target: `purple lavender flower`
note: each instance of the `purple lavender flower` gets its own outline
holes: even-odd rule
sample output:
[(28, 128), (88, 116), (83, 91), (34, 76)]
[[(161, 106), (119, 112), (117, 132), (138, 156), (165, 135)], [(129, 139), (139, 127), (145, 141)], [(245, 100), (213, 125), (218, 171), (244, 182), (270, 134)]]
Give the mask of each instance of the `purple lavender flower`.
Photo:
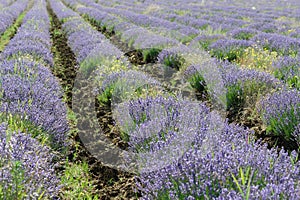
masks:
[(286, 83), (291, 87), (300, 88), (300, 79), (299, 81), (300, 73), (300, 59), (298, 58), (293, 58), (288, 56), (284, 56), (277, 60), (278, 61), (273, 62), (274, 72), (275, 77), (279, 79), (284, 81)]
[(299, 163), (294, 163), (296, 157), (294, 152), (290, 158), (284, 150), (277, 153), (275, 149), (268, 150), (266, 145), (252, 142), (250, 132), (238, 126), (225, 124), (224, 128), (219, 133), (215, 133), (216, 137), (212, 149), (203, 155), (201, 151), (201, 147), (205, 133), (201, 134), (189, 151), (188, 151), (178, 160), (167, 166), (162, 166), (156, 171), (141, 173), (137, 178), (137, 184), (143, 195), (142, 199), (161, 198), (175, 199), (180, 198), (205, 198), (226, 199), (230, 197), (237, 199), (245, 199), (249, 187), (249, 199), (256, 199), (262, 196), (274, 198), (278, 195), (290, 199), (296, 199), (300, 189), (298, 178), (300, 168)]
[(261, 114), (263, 120), (267, 127), (268, 132), (285, 138), (289, 140), (296, 127), (300, 121), (300, 92), (294, 89), (293, 90), (285, 89), (280, 91), (273, 94), (269, 95), (261, 101), (260, 106), (258, 106), (258, 110)]
[[(36, 140), (32, 138), (27, 134), (19, 132), (20, 133), (12, 132), (10, 131), (5, 123), (1, 123), (0, 126), (0, 189), (1, 187), (0, 198), (7, 199), (17, 198), (28, 199), (44, 197), (42, 198), (57, 198), (60, 190), (60, 182), (55, 173), (53, 161), (55, 156), (48, 147), (42, 145)], [(15, 183), (17, 179), (19, 183)]]
[(66, 118), (66, 107), (62, 100), (63, 91), (57, 80), (48, 68), (38, 63), (29, 61), (25, 59), (20, 59), (16, 60), (11, 60), (0, 63), (1, 85), (0, 89), (1, 93), (1, 112), (7, 113), (18, 114), (26, 118), (37, 126), (42, 127), (49, 135), (53, 140), (53, 146), (60, 146), (66, 144), (66, 136), (65, 134), (68, 130), (68, 126)]

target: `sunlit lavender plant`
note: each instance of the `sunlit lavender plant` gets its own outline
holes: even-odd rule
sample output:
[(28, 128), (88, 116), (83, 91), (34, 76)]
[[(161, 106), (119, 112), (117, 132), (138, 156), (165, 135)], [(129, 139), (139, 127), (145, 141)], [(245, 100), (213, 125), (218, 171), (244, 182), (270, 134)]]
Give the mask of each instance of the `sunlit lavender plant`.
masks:
[(157, 60), (158, 58), (158, 62), (170, 67), (174, 68), (178, 70), (181, 68), (185, 61), (184, 58), (179, 54), (181, 54), (179, 49), (163, 49), (158, 55)]
[(0, 63), (0, 75), (1, 73), (0, 82), (0, 90), (1, 96), (0, 97), (1, 112), (8, 114), (8, 113), (20, 115), (34, 124), (43, 128), (49, 135), (53, 143), (50, 145), (59, 146), (65, 143), (66, 136), (65, 134), (68, 130), (68, 126), (66, 118), (66, 108), (62, 100), (63, 91), (57, 80), (48, 68), (38, 63), (29, 61), (25, 59), (20, 59), (18, 60), (11, 60)]
[(231, 197), (234, 199), (242, 199), (273, 198), (279, 196), (290, 199), (296, 199), (300, 191), (300, 187), (298, 179), (300, 166), (294, 151), (291, 157), (282, 149), (279, 153), (274, 149), (268, 150), (266, 145), (253, 142), (250, 131), (238, 126), (225, 124), (224, 128), (215, 130), (215, 138), (213, 148), (204, 155), (200, 148), (205, 144), (202, 137), (204, 137), (206, 132), (200, 135), (193, 146), (181, 158), (166, 166), (161, 166), (159, 170), (142, 173), (136, 179), (139, 188), (143, 195), (142, 199), (147, 199), (151, 198), (160, 199), (226, 199)]
[(300, 75), (300, 59), (298, 58), (293, 58), (288, 56), (284, 56), (277, 61), (273, 63), (274, 73), (275, 77), (287, 83), (290, 87), (294, 87), (295, 88), (300, 89), (300, 79), (299, 81)]
[(55, 174), (53, 160), (55, 156), (48, 147), (40, 145), (38, 141), (30, 137), (30, 135), (19, 132), (13, 132), (8, 129), (6, 123), (1, 123), (0, 126), (0, 199), (26, 199), (49, 198), (57, 198), (60, 190), (60, 182)]
[(274, 135), (279, 136), (288, 140), (291, 139), (292, 134), (300, 121), (300, 92), (294, 89), (284, 89), (269, 95), (264, 99), (263, 99), (258, 107), (258, 109), (267, 128), (267, 132)]

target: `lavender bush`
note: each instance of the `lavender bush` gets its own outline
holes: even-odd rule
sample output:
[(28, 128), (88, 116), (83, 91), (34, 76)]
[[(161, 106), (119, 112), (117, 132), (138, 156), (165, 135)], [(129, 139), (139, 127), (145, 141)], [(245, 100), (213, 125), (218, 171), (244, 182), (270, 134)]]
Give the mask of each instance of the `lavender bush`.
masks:
[(0, 199), (21, 199), (54, 198), (58, 196), (60, 188), (60, 182), (55, 174), (53, 160), (55, 156), (48, 147), (40, 145), (38, 141), (32, 138), (27, 134), (19, 132), (12, 132), (7, 128), (7, 124), (1, 122), (0, 127)]
[(1, 86), (0, 85), (1, 97), (0, 101), (1, 105), (1, 112), (18, 114), (31, 121), (37, 126), (40, 126), (47, 131), (50, 137), (53, 145), (55, 146), (64, 144), (66, 138), (65, 134), (68, 130), (68, 127), (66, 119), (66, 107), (62, 101), (62, 96), (63, 94), (62, 89), (58, 82), (47, 67), (35, 62), (29, 61), (25, 59), (21, 59), (17, 60), (13, 60), (2, 62), (0, 72), (1, 76), (0, 80)]
[(258, 31), (254, 30), (256, 29), (252, 29), (248, 27), (246, 28), (238, 28), (233, 30), (229, 32), (227, 32), (228, 35), (235, 39), (244, 40), (248, 40), (252, 38), (255, 34), (257, 34)]
[(179, 54), (181, 54), (179, 49), (164, 49), (158, 54), (157, 58), (159, 63), (161, 63), (165, 65), (173, 68), (179, 70), (185, 62), (184, 58)]
[(191, 47), (198, 47), (196, 46), (200, 45), (199, 47), (203, 48), (204, 50), (208, 50), (210, 45), (220, 39), (225, 39), (225, 36), (220, 34), (215, 34), (217, 35), (200, 35), (195, 38), (194, 39), (189, 45)]
[[(266, 146), (259, 143), (254, 143), (251, 139), (251, 133), (241, 127), (226, 124), (220, 133), (215, 133), (215, 142), (211, 150), (204, 155), (201, 152), (201, 147), (206, 130), (203, 130), (191, 148), (178, 160), (167, 166), (162, 166), (156, 171), (141, 173), (136, 179), (138, 185), (143, 195), (142, 199), (222, 199), (226, 199), (230, 198), (235, 199), (264, 199), (280, 197), (284, 199), (297, 199), (300, 189), (298, 177), (300, 168), (295, 152), (290, 156), (283, 150), (277, 153), (275, 149), (268, 150)], [(156, 149), (161, 148), (156, 145)]]
[(300, 79), (299, 81), (300, 74), (300, 59), (298, 58), (294, 58), (287, 56), (283, 56), (285, 57), (281, 57), (280, 59), (273, 63), (274, 72), (274, 76), (279, 79), (282, 80), (287, 83), (290, 87), (294, 87), (295, 88), (300, 89)]
[(291, 139), (292, 135), (300, 121), (300, 92), (294, 89), (284, 89), (267, 96), (266, 98), (261, 101), (260, 106), (258, 106), (259, 111), (261, 114), (264, 122), (267, 127), (267, 132), (284, 138), (288, 140)]

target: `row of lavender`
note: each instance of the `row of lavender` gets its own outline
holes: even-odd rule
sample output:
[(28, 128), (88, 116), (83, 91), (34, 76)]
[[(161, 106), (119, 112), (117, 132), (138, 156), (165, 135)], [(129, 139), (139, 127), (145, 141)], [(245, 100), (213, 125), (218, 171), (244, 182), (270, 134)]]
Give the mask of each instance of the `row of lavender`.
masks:
[[(120, 9), (108, 7), (106, 7), (91, 1), (78, 1), (68, 0), (67, 3), (73, 8), (82, 13), (88, 14), (88, 15), (92, 14), (95, 19), (99, 20), (104, 17), (103, 13), (104, 13), (108, 13), (111, 17), (101, 23), (110, 23), (109, 25), (115, 27), (121, 27), (118, 25), (120, 19), (117, 21), (113, 21), (117, 24), (111, 24), (112, 19), (117, 17), (122, 19), (121, 20), (139, 27), (147, 28), (151, 32), (155, 32), (156, 34), (175, 39), (181, 41), (187, 41), (191, 40), (194, 36), (199, 34), (199, 31), (192, 27), (190, 27), (173, 22), (169, 22), (169, 21), (157, 18), (152, 17), (148, 17), (147, 15), (136, 14), (127, 10)], [(77, 7), (78, 3), (89, 7), (88, 9)], [(90, 8), (94, 8), (91, 14), (86, 11), (91, 10)], [(102, 13), (101, 15), (96, 12), (98, 12)], [(130, 30), (134, 30), (134, 27)]]
[[(165, 8), (171, 13), (167, 15), (165, 9), (159, 8), (153, 11), (148, 14), (135, 14), (139, 8), (143, 11), (151, 4), (149, 3), (145, 5), (138, 6), (132, 11), (127, 11), (132, 8), (129, 5), (125, 6), (116, 6), (112, 8), (100, 6), (102, 10), (107, 10), (128, 20), (136, 24), (150, 28), (158, 27), (162, 30), (166, 28), (171, 31), (174, 30), (174, 27), (179, 27), (185, 25), (187, 29), (206, 29), (210, 27), (214, 30), (218, 30), (224, 35), (227, 31), (227, 35), (229, 38), (249, 40), (251, 37), (254, 43), (260, 41), (259, 45), (263, 47), (279, 53), (285, 55), (292, 53), (294, 54), (299, 49), (299, 45), (296, 39), (292, 38), (297, 36), (297, 30), (299, 33), (295, 16), (286, 14), (283, 16), (278, 14), (283, 13), (278, 11), (277, 15), (265, 14), (256, 11), (250, 10), (246, 16), (244, 12), (240, 12), (233, 8), (228, 8), (224, 7), (216, 8), (206, 7), (207, 13), (205, 12), (199, 16), (194, 16), (193, 13), (203, 13), (204, 6), (192, 8), (192, 13), (187, 11), (189, 7), (185, 8), (184, 15), (173, 14), (179, 10), (174, 10), (176, 6)], [(181, 32), (192, 39), (194, 35), (198, 35), (196, 30), (193, 34), (186, 32)], [(278, 42), (283, 40), (286, 41), (284, 46), (279, 46)], [(290, 34), (293, 37), (282, 36), (281, 34)], [(223, 48), (230, 49), (230, 43)], [(245, 46), (244, 41), (240, 41), (241, 46)], [(198, 40), (204, 40), (204, 37), (195, 39)], [(206, 37), (207, 35), (204, 30), (202, 32)], [(171, 20), (176, 22), (170, 22), (166, 20)], [(240, 43), (237, 40), (235, 45)], [(156, 16), (158, 16), (164, 19), (161, 19)], [(234, 16), (234, 14), (240, 16)], [(91, 6), (95, 5), (89, 4)], [(216, 44), (215, 46), (220, 46)], [(249, 46), (250, 44), (245, 45)]]
[[(116, 35), (120, 36), (122, 41), (127, 43), (131, 49), (157, 48), (161, 48), (169, 46), (180, 45), (176, 40), (156, 34), (148, 30), (134, 24), (130, 22), (124, 20), (119, 17), (113, 15), (107, 11), (101, 9), (97, 9), (98, 5), (94, 3), (89, 4), (93, 6), (85, 6), (79, 2), (73, 1), (66, 1), (69, 5), (79, 13), (87, 17), (91, 20), (95, 22), (95, 23), (109, 31), (115, 31)], [(88, 2), (82, 2), (85, 4)]]
[[(250, 132), (242, 127), (231, 125), (225, 122), (221, 122), (217, 115), (210, 113), (206, 106), (174, 97), (155, 91), (153, 96), (145, 98), (140, 94), (134, 94), (139, 98), (121, 103), (118, 108), (122, 112), (127, 111), (130, 117), (125, 113), (120, 113), (115, 116), (120, 127), (129, 141), (131, 151), (137, 153), (139, 176), (137, 182), (144, 198), (179, 199), (213, 198), (224, 199), (242, 199), (273, 198), (296, 199), (299, 194), (299, 164), (296, 152), (292, 152), (291, 157), (283, 150), (278, 154), (275, 149), (268, 150), (266, 146), (252, 140)], [(216, 61), (228, 89), (235, 90), (241, 82), (263, 83), (257, 87), (262, 87), (277, 89), (281, 85), (270, 75), (253, 70), (241, 70), (233, 64)], [(270, 118), (278, 116), (278, 110), (285, 111), (291, 105), (297, 108), (299, 100), (295, 98), (288, 98), (296, 100), (287, 103), (283, 101), (275, 101), (281, 106), (274, 106), (273, 100), (284, 97), (288, 95), (298, 97), (300, 92), (282, 90), (265, 101), (265, 110), (274, 110), (266, 113)], [(129, 79), (138, 79), (137, 74), (128, 76), (128, 72), (121, 72), (110, 74), (102, 83), (102, 93), (106, 88), (121, 97), (127, 96), (121, 90), (114, 92), (120, 87), (133, 82)], [(191, 66), (201, 71), (202, 66)], [(290, 107), (288, 112), (297, 110)], [(300, 123), (297, 117), (294, 122)], [(128, 116), (123, 119), (122, 114)], [(103, 70), (101, 65), (98, 70)], [(209, 138), (211, 143), (206, 143)], [(99, 54), (105, 53), (99, 50)], [(121, 100), (128, 100), (126, 97)]]
[[(259, 6), (257, 3), (252, 6), (234, 5), (231, 4), (227, 6), (217, 3), (213, 4), (209, 2), (194, 4), (196, 3), (186, 3), (182, 4), (178, 1), (170, 6), (170, 2), (155, 2), (149, 1), (142, 3), (132, 2), (136, 6), (131, 6), (132, 4), (128, 2), (111, 2), (107, 5), (106, 1), (97, 1), (102, 5), (128, 10), (145, 15), (145, 14), (152, 17), (158, 17), (173, 21), (200, 29), (204, 29), (209, 26), (226, 30), (231, 30), (241, 26), (268, 32), (275, 32), (289, 29), (293, 27), (293, 22), (285, 20), (285, 22), (277, 21), (276, 18), (283, 19), (286, 17), (297, 17), (297, 6), (294, 5), (298, 2), (290, 2), (294, 7), (288, 7), (285, 5), (281, 5), (281, 10), (267, 6), (268, 8)], [(285, 2), (281, 3), (285, 4)]]
[[(278, 78), (287, 83), (291, 86), (298, 87), (299, 63), (299, 59), (286, 56), (277, 59), (279, 60), (274, 62), (272, 67), (276, 78), (265, 72), (261, 72), (257, 69), (242, 69), (232, 64), (223, 63), (216, 72), (222, 75), (216, 78), (223, 79), (222, 83), (224, 87), (219, 87), (218, 90), (228, 90), (225, 92), (226, 110), (234, 109), (235, 106), (242, 106), (250, 101), (252, 102), (246, 106), (254, 107), (257, 101), (269, 91), (277, 88), (284, 87), (280, 84)], [(87, 15), (101, 26), (115, 27), (116, 33), (122, 37), (133, 38), (134, 44), (138, 44), (144, 40), (144, 45), (132, 46), (138, 48), (151, 48), (155, 47), (156, 41), (161, 41), (159, 35), (155, 34), (149, 36), (145, 33), (142, 37), (136, 26), (129, 22), (125, 22), (121, 19), (102, 10), (103, 6), (97, 6), (91, 2), (85, 2), (85, 4), (93, 5), (96, 8), (86, 7), (74, 1), (67, 1), (72, 7), (76, 8), (79, 13)], [(264, 103), (265, 106), (268, 105), (268, 109), (274, 110), (266, 112), (267, 106), (259, 110), (270, 133), (288, 140), (296, 139), (292, 135), (298, 124), (299, 124), (297, 102), (293, 103), (290, 107), (286, 107), (284, 113), (293, 119), (283, 121), (283, 116), (276, 113), (277, 108), (273, 105), (277, 105), (281, 108), (284, 107), (284, 99), (272, 105), (269, 103)], [(191, 62), (180, 68), (187, 69), (186, 74), (192, 75), (192, 80), (202, 81), (202, 83), (193, 83), (203, 90), (205, 84), (208, 85), (208, 80), (204, 80), (203, 73), (205, 67), (203, 63), (208, 64), (200, 60), (205, 60), (204, 56), (197, 55), (193, 57), (192, 68)], [(237, 49), (250, 46), (255, 42), (251, 42), (240, 40), (222, 40), (217, 41), (210, 46), (219, 54), (226, 54), (226, 51), (232, 53), (232, 60), (237, 57), (236, 53), (230, 47)], [(177, 51), (164, 50), (159, 54), (158, 59), (164, 63), (171, 58), (174, 59), (179, 52), (184, 52), (183, 58), (190, 52), (187, 48), (175, 42), (168, 46), (178, 45)], [(297, 52), (297, 42), (286, 40), (284, 44), (279, 46), (284, 49), (286, 53), (293, 49)], [(220, 91), (216, 91), (217, 87), (213, 87), (213, 92), (219, 95), (225, 95)], [(206, 36), (201, 36), (196, 39), (204, 43)], [(296, 110), (296, 118), (291, 114), (291, 110)], [(279, 43), (268, 41), (275, 47)], [(272, 123), (275, 119), (280, 121), (280, 123)], [(191, 48), (198, 48), (198, 46), (190, 45)], [(249, 96), (257, 96), (254, 98), (249, 100)], [(230, 60), (228, 54), (225, 60)], [(218, 63), (209, 66), (218, 66)], [(274, 94), (274, 99), (279, 94)], [(284, 35), (278, 39), (283, 39)], [(195, 57), (201, 57), (196, 60)], [(297, 96), (297, 92), (293, 92)], [(140, 41), (140, 38), (145, 39)], [(212, 72), (208, 74), (211, 76)], [(201, 54), (198, 50), (197, 53)]]
[[(277, 53), (280, 58), (278, 62), (274, 62), (273, 65), (272, 70), (275, 76), (293, 86), (298, 87), (299, 83), (298, 79), (299, 73), (294, 63), (297, 65), (298, 59), (292, 58), (298, 55), (300, 44), (298, 39), (273, 33), (267, 33), (251, 28), (238, 28), (227, 33), (227, 37), (221, 34), (214, 35), (200, 35), (190, 42), (190, 47), (195, 48), (203, 48), (210, 51), (211, 55), (221, 59), (225, 59), (230, 61), (243, 60), (245, 48), (247, 53), (252, 50), (258, 51), (257, 54), (261, 53), (259, 49), (265, 49), (271, 52)], [(80, 6), (74, 1), (66, 1), (74, 8), (78, 8), (77, 11), (91, 17), (103, 26), (115, 27), (115, 30), (124, 33), (120, 35), (129, 35), (136, 41), (140, 41), (140, 29), (137, 29), (132, 23), (150, 28), (160, 27), (162, 33), (166, 28), (169, 32), (173, 30), (172, 26), (164, 20), (150, 16), (134, 13), (126, 10), (107, 8), (96, 4), (92, 2), (81, 2), (92, 7), (87, 8)], [(123, 16), (118, 21), (115, 16), (108, 14), (108, 12)], [(130, 26), (127, 21), (123, 22), (123, 17), (130, 21)], [(119, 30), (119, 27), (124, 27), (124, 25), (127, 29), (123, 30)], [(254, 55), (254, 60), (257, 57), (263, 55)], [(260, 48), (254, 48), (257, 44)], [(286, 64), (283, 66), (278, 66), (284, 63)], [(176, 27), (176, 22), (172, 25)], [(286, 25), (286, 30), (290, 27)], [(288, 66), (287, 63), (293, 63)], [(135, 34), (131, 33), (133, 32), (138, 32)], [(256, 27), (263, 27), (261, 25)], [(125, 30), (129, 32), (126, 34)], [(259, 60), (256, 62), (263, 62)], [(264, 65), (262, 64), (258, 63), (258, 65)], [(186, 36), (191, 36), (187, 34)], [(143, 47), (144, 45), (139, 45)]]
[(50, 68), (53, 67), (53, 60), (51, 52), (51, 43), (49, 29), (49, 17), (47, 13), (45, 1), (35, 1), (33, 7), (26, 15), (21, 26), (16, 34), (6, 47), (1, 55), (0, 71), (1, 95), (0, 103), (1, 107), (0, 162), (0, 197), (4, 199), (23, 199), (54, 198), (58, 195), (60, 188), (60, 182), (55, 172), (53, 163), (55, 158), (54, 150), (62, 150), (67, 146), (66, 133), (68, 130), (68, 126), (66, 118), (66, 105), (62, 102), (63, 93), (62, 89), (58, 81), (51, 72)]
[[(254, 65), (256, 67), (270, 70), (275, 77), (281, 80), (291, 87), (299, 88), (299, 77), (300, 73), (299, 68), (299, 62), (298, 53), (300, 48), (300, 44), (297, 39), (279, 34), (282, 31), (278, 29), (278, 33), (273, 33), (267, 30), (253, 29), (255, 28), (249, 29), (250, 24), (247, 28), (238, 28), (227, 33), (227, 36), (219, 35), (201, 35), (195, 38), (191, 43), (190, 47), (199, 47), (209, 51), (215, 57), (231, 61), (236, 61), (238, 65), (240, 65), (239, 61), (244, 62), (246, 56), (253, 56), (248, 60), (253, 63), (242, 64), (247, 68)], [(293, 126), (286, 131), (285, 128), (281, 128), (281, 132), (286, 132), (283, 134), (271, 126), (273, 126), (269, 119), (266, 123), (270, 129), (278, 135), (285, 135), (288, 139), (297, 125), (298, 121), (292, 122), (286, 122), (286, 126)], [(271, 24), (269, 19), (280, 18), (280, 16), (274, 14), (249, 15), (245, 15), (253, 17), (255, 21), (263, 21), (261, 22)], [(225, 15), (226, 11), (231, 11), (230, 14), (234, 11), (239, 12), (231, 8), (227, 9), (223, 7), (217, 8), (214, 7), (212, 12), (214, 16), (220, 12)], [(142, 14), (138, 21), (131, 18), (136, 23), (145, 25), (150, 20), (143, 20), (144, 18), (148, 19), (150, 18)], [(286, 30), (291, 29), (291, 31), (294, 25), (292, 23), (288, 23), (283, 26)], [(273, 58), (273, 55), (277, 56), (271, 62), (271, 66), (264, 66), (269, 64), (270, 60), (262, 60), (266, 58), (260, 58), (265, 56), (269, 59)], [(285, 14), (286, 17), (297, 17), (296, 12), (291, 12), (294, 14)], [(218, 21), (226, 22), (232, 18), (228, 17), (225, 19), (221, 19)], [(186, 18), (193, 18), (197, 21), (201, 19), (196, 19), (187, 14)], [(293, 106), (297, 108), (297, 104), (294, 104), (290, 109), (294, 110)], [(265, 27), (261, 24), (256, 26), (258, 28)], [(275, 116), (266, 118), (274, 118), (279, 119)], [(291, 112), (287, 108), (286, 113)], [(241, 23), (233, 22), (236, 25)], [(137, 17), (139, 15), (131, 13)], [(264, 49), (268, 51), (258, 50), (260, 49)], [(258, 13), (252, 11), (252, 14)], [(279, 23), (278, 27), (283, 25)], [(243, 55), (246, 49), (246, 55)], [(255, 47), (257, 44), (260, 48)], [(199, 42), (199, 46), (195, 45)], [(293, 114), (288, 116), (293, 117)], [(160, 14), (156, 12), (153, 14)], [(272, 52), (269, 55), (268, 52)], [(235, 39), (230, 39), (231, 37)]]
[[(157, 4), (158, 8), (151, 10), (148, 14), (144, 14), (151, 5), (151, 2), (143, 4), (139, 4), (133, 9), (128, 5), (114, 5), (115, 10), (126, 18), (137, 24), (147, 27), (155, 27), (160, 26), (162, 30), (166, 27), (164, 21), (155, 16), (159, 17), (202, 30), (200, 35), (190, 42), (190, 47), (202, 48), (209, 51), (211, 55), (220, 59), (225, 59), (231, 61), (243, 62), (244, 57), (249, 56), (249, 51), (254, 51), (254, 55), (251, 55), (259, 67), (266, 68), (266, 63), (258, 56), (269, 56), (264, 54), (273, 53), (277, 55), (273, 64), (270, 69), (277, 78), (281, 79), (293, 87), (299, 87), (299, 66), (299, 61), (298, 56), (300, 45), (298, 38), (299, 28), (299, 23), (297, 26), (297, 20), (298, 16), (294, 8), (285, 9), (281, 12), (265, 12), (259, 10), (248, 8), (238, 10), (236, 7), (220, 7), (209, 7), (203, 12), (204, 6), (177, 6), (165, 7), (164, 3)], [(207, 31), (209, 26), (213, 30)], [(143, 14), (137, 14), (133, 12), (140, 12)], [(180, 10), (183, 14), (177, 14)], [(261, 49), (268, 50), (262, 52)], [(131, 13), (128, 9), (132, 9)], [(199, 15), (194, 13), (202, 13)], [(149, 23), (153, 21), (155, 24)], [(192, 11), (187, 10), (192, 9)]]
[(2, 9), (0, 7), (0, 36), (4, 33), (7, 28), (10, 27), (19, 16), (26, 8), (28, 4), (29, 1), (27, 0), (19, 0), (8, 6)]

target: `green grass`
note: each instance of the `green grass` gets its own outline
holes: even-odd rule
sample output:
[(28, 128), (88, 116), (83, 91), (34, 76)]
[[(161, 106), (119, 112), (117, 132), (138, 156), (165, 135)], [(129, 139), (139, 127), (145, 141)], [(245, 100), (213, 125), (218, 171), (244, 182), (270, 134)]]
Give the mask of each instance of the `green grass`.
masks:
[(86, 162), (78, 163), (72, 163), (68, 161), (67, 160), (65, 166), (65, 170), (61, 178), (61, 183), (65, 186), (62, 190), (62, 194), (61, 194), (63, 199), (78, 199), (93, 200), (97, 200), (98, 198), (99, 197), (95, 194), (96, 190), (96, 187), (91, 178), (89, 174), (89, 167), (87, 163)]
[(143, 61), (148, 63), (151, 62), (155, 62), (157, 58), (157, 57), (161, 51), (161, 49), (153, 48), (149, 48), (151, 49), (145, 49), (142, 51), (143, 57)]

